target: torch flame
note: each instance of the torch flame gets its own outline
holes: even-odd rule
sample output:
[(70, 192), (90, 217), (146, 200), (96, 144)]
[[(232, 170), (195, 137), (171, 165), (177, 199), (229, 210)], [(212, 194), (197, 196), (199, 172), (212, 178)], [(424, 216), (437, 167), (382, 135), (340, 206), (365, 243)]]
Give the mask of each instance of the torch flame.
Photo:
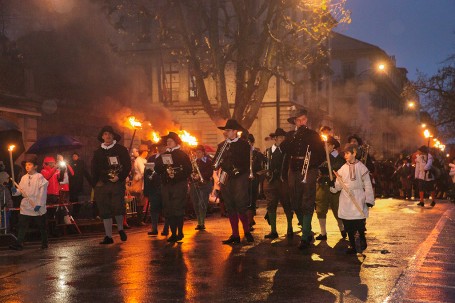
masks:
[(196, 146), (198, 145), (198, 141), (197, 141), (196, 137), (193, 136), (185, 130), (180, 130), (182, 131), (178, 131), (178, 134), (182, 141), (187, 144), (191, 146)]
[(128, 116), (128, 120), (130, 124), (133, 128), (140, 128), (142, 127), (142, 123), (136, 120), (134, 116), (130, 116), (129, 118)]
[(425, 138), (429, 138), (430, 137), (430, 133), (428, 129), (425, 129), (424, 134)]
[(321, 137), (323, 141), (327, 142), (328, 138), (327, 135), (321, 134)]
[(15, 145), (11, 145), (8, 147), (8, 151), (12, 151), (11, 152), (15, 149)]
[(154, 132), (151, 133), (153, 142), (158, 143), (161, 139), (160, 135), (156, 132), (152, 131)]

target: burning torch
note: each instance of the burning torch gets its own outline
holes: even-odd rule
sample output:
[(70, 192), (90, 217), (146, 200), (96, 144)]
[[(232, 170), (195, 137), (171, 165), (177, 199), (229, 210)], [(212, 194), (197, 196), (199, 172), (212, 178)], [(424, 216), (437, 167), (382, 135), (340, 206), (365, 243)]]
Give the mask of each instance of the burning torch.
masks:
[(15, 145), (10, 145), (8, 148), (10, 159), (11, 174), (11, 178), (13, 181), (13, 183), (15, 179), (14, 170), (13, 154), (13, 150), (15, 149)]
[(129, 115), (128, 120), (130, 124), (133, 128), (133, 133), (131, 141), (128, 152), (130, 153), (131, 151), (135, 136), (136, 132), (136, 130), (142, 128), (142, 123), (136, 120), (134, 116), (130, 116)]
[(323, 141), (324, 141), (326, 156), (328, 166), (330, 181), (333, 181), (333, 175), (331, 165), (329, 154), (328, 145), (328, 136), (323, 134), (321, 136)]

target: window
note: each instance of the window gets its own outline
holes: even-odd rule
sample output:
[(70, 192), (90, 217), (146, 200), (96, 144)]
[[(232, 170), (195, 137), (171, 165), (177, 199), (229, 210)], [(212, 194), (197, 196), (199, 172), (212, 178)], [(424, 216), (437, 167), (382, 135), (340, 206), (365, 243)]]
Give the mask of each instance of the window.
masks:
[(163, 66), (162, 89), (162, 99), (163, 103), (170, 104), (180, 101), (179, 100), (180, 81), (179, 68), (178, 64), (174, 63), (164, 63)]
[(355, 77), (356, 75), (356, 69), (355, 62), (351, 61), (349, 62), (343, 62), (342, 69), (342, 77), (345, 79), (350, 79)]
[(189, 100), (198, 100), (198, 92), (196, 82), (196, 78), (195, 76), (191, 74), (191, 72), (190, 71), (190, 76), (188, 77), (189, 81)]

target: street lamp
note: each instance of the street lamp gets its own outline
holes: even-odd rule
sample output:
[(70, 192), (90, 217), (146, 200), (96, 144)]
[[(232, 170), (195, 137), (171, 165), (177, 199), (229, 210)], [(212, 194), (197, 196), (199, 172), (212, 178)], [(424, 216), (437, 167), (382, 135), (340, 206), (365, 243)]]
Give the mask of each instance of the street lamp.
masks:
[(416, 102), (412, 101), (408, 101), (407, 106), (408, 108), (412, 110), (416, 108)]

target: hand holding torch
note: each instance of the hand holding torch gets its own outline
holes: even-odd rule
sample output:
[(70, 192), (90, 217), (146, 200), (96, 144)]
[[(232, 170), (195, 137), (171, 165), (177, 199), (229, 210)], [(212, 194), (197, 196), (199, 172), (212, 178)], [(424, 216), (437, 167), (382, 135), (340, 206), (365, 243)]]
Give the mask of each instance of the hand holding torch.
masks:
[(331, 165), (329, 154), (328, 145), (328, 136), (326, 135), (321, 135), (322, 138), (324, 142), (326, 155), (330, 180), (331, 181), (333, 181), (333, 177)]

